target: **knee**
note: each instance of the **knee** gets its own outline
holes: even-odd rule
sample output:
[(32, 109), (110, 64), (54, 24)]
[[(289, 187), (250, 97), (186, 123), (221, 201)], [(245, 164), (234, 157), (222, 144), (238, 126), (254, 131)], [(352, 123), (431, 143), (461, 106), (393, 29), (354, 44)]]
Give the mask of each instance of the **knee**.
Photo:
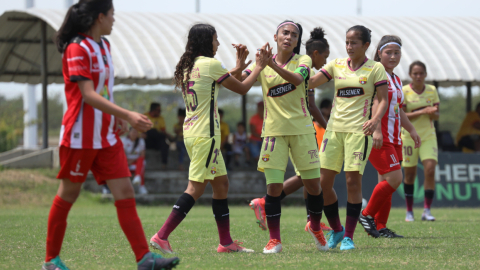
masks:
[(354, 192), (361, 191), (361, 187), (362, 187), (361, 183), (361, 179), (360, 181), (356, 179), (351, 179), (347, 178), (347, 182), (346, 183), (347, 187), (347, 191), (350, 192)]
[(119, 194), (118, 194), (122, 199), (133, 198), (135, 197), (135, 193), (132, 185), (124, 185), (125, 186), (121, 186), (123, 187), (119, 189)]
[(312, 195), (319, 195), (321, 192), (321, 187), (319, 181), (316, 181), (312, 179), (313, 180), (305, 180), (304, 182), (304, 186), (308, 193)]
[(274, 197), (277, 197), (281, 195), (283, 188), (283, 184), (279, 184), (276, 183), (272, 184), (267, 185), (267, 194)]
[(434, 178), (435, 172), (435, 166), (430, 166), (424, 169), (426, 170), (424, 172), (427, 178)]

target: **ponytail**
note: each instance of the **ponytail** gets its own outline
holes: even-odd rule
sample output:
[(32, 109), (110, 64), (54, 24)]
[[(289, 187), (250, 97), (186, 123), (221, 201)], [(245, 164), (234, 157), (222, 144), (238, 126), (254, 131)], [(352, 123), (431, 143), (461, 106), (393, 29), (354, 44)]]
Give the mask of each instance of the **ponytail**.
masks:
[(100, 13), (107, 14), (108, 12), (113, 6), (112, 0), (80, 0), (79, 3), (75, 4), (69, 8), (62, 24), (55, 37), (55, 41), (57, 49), (60, 53), (64, 52), (71, 39), (78, 35), (78, 33), (85, 33), (93, 26)]

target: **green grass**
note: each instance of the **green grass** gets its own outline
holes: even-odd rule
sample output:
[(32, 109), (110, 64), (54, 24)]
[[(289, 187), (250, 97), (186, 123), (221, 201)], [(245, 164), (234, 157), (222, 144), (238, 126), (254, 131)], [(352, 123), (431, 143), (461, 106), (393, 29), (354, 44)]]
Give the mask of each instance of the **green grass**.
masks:
[[(255, 222), (253, 212), (246, 206), (230, 206), (232, 238), (244, 242), (244, 246), (256, 250), (255, 254), (217, 254), (218, 236), (211, 208), (204, 206), (195, 206), (181, 225), (170, 236), (171, 245), (181, 259), (180, 269), (328, 269), (332, 268), (347, 269), (389, 268), (418, 269), (478, 269), (480, 265), (480, 209), (441, 208), (432, 211), (437, 218), (436, 222), (404, 222), (404, 209), (392, 209), (389, 227), (406, 236), (406, 239), (375, 239), (367, 237), (359, 224), (354, 238), (357, 250), (342, 252), (338, 249), (322, 252), (317, 251), (310, 236), (304, 231), (305, 221), (305, 212), (303, 207), (282, 207), (282, 223), (283, 253), (264, 256), (261, 252), (268, 239), (268, 232), (261, 231)], [(61, 257), (71, 269), (135, 269), (134, 257), (129, 245), (118, 224), (115, 208), (112, 203), (100, 203), (97, 196), (84, 194), (71, 210), (68, 221), (68, 227), (63, 246)], [(25, 203), (21, 202), (0, 205), (0, 269), (39, 269), (44, 258), (46, 229), (49, 205)], [(138, 211), (148, 239), (160, 228), (171, 210), (171, 206), (153, 207), (145, 207), (139, 206)], [(23, 190), (26, 194), (49, 197), (52, 192), (46, 192), (47, 188), (55, 190), (57, 182), (45, 182), (35, 187), (44, 190), (43, 195), (30, 189)], [(3, 178), (4, 170), (0, 175), (0, 197), (12, 189), (12, 185), (5, 187)], [(415, 209), (416, 217), (420, 221), (421, 209)], [(340, 210), (342, 222), (345, 216), (345, 210)]]

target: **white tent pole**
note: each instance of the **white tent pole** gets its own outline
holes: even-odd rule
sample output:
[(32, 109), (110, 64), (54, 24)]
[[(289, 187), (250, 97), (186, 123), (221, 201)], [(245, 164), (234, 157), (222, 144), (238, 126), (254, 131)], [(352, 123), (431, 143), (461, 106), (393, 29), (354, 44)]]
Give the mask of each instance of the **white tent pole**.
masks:
[[(34, 149), (38, 148), (37, 119), (36, 89), (36, 85), (32, 85), (28, 84), (23, 96), (23, 108), (25, 113), (24, 116), (24, 123), (23, 142), (24, 148), (30, 149)], [(25, 0), (25, 8), (34, 8), (34, 0)]]

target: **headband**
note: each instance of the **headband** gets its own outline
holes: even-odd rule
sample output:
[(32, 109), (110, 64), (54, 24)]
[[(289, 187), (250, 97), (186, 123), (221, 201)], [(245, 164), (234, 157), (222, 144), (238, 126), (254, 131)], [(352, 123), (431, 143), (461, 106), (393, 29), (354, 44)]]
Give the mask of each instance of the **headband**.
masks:
[(399, 43), (395, 42), (389, 42), (385, 44), (378, 50), (382, 51), (386, 46), (394, 44), (395, 45), (399, 46), (401, 50), (401, 46), (402, 47)]
[(279, 28), (280, 29), (282, 26), (290, 24), (295, 26), (297, 29), (298, 31), (299, 29), (299, 28), (296, 23), (292, 22), (285, 22), (281, 24), (277, 27), (277, 32)]

